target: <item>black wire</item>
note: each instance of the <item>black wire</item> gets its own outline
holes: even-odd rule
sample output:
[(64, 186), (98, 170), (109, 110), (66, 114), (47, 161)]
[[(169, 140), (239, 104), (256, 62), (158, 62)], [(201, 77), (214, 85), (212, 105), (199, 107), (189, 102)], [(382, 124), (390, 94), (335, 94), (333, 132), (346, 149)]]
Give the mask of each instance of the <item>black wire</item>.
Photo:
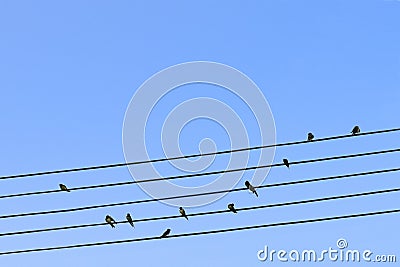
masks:
[[(71, 172), (83, 171), (110, 168), (126, 166), (159, 162), (182, 159), (203, 156), (217, 155), (224, 154), (261, 149), (268, 148), (301, 144), (310, 143), (309, 141), (293, 141), (295, 142), (290, 142), (275, 144), (242, 148), (237, 149), (206, 153), (202, 154), (196, 154), (166, 158), (162, 158), (150, 160), (132, 162), (111, 164), (94, 166), (77, 168), (65, 169), (50, 171), (39, 172), (4, 176), (0, 176), (0, 180), (18, 178), (55, 174)], [(399, 131), (400, 128), (393, 128), (391, 129), (379, 130), (375, 131), (360, 133), (356, 135), (349, 134), (316, 139), (311, 142), (318, 142), (339, 139), (347, 138), (357, 136), (362, 136), (369, 135), (392, 132)]]
[[(41, 215), (71, 212), (94, 209), (108, 207), (120, 206), (127, 205), (143, 203), (158, 201), (175, 199), (182, 198), (193, 197), (231, 192), (246, 190), (246, 188), (240, 188), (236, 189), (224, 190), (217, 191), (192, 194), (176, 196), (173, 196), (155, 199), (150, 199), (122, 202), (106, 204), (87, 206), (75, 208), (56, 210), (43, 211), (26, 213), (4, 215), (0, 215), (0, 219), (20, 217)], [(400, 170), (400, 168), (395, 168), (393, 169), (389, 169), (358, 173), (327, 177), (316, 178), (314, 179), (296, 181), (280, 183), (276, 184), (264, 185), (256, 188), (273, 187), (291, 185), (318, 181), (338, 179), (342, 178), (382, 173), (391, 172)]]
[[(312, 219), (293, 221), (282, 222), (269, 224), (256, 225), (240, 227), (205, 231), (179, 234), (171, 235), (164, 238), (173, 238), (193, 236), (204, 235), (229, 232), (240, 231), (272, 227), (301, 224), (337, 220), (341, 220), (350, 218), (354, 218), (372, 216), (387, 214), (396, 213), (400, 212), (400, 209), (396, 209), (394, 210), (389, 210), (373, 212), (346, 215), (331, 217), (327, 217)], [(44, 251), (48, 251), (66, 249), (98, 246), (116, 244), (128, 243), (146, 241), (160, 239), (162, 238), (158, 236), (148, 237), (132, 239), (121, 240), (90, 243), (71, 245), (52, 247), (39, 248), (20, 250), (16, 250), (10, 251), (0, 252), (0, 256), (5, 255), (27, 253)]]
[[(182, 175), (165, 177), (159, 178), (155, 178), (143, 180), (114, 183), (112, 183), (80, 187), (74, 188), (69, 188), (70, 191), (91, 189), (98, 188), (116, 186), (135, 184), (143, 183), (148, 182), (153, 182), (167, 180), (172, 180), (186, 178), (197, 177), (227, 173), (235, 172), (252, 170), (264, 168), (283, 166), (283, 163), (276, 163), (267, 165), (255, 166), (242, 168), (223, 170), (210, 172), (189, 174), (190, 175)], [(329, 157), (325, 158), (321, 158), (299, 161), (289, 163), (292, 165), (319, 162), (324, 161), (340, 159), (357, 157), (373, 155), (389, 153), (396, 152), (400, 151), (400, 147), (396, 149), (393, 149), (380, 151), (376, 151), (363, 153), (346, 155)], [(46, 190), (48, 191), (43, 191), (22, 193), (7, 195), (0, 196), (0, 199), (5, 198), (19, 197), (24, 196), (45, 194), (59, 192), (65, 192), (61, 190)]]
[[(394, 189), (389, 189), (374, 191), (351, 194), (347, 195), (343, 195), (320, 198), (311, 199), (296, 201), (263, 205), (241, 208), (236, 208), (237, 211), (245, 211), (268, 208), (279, 207), (311, 203), (319, 202), (342, 199), (365, 196), (396, 192), (400, 191), (400, 188), (392, 188)], [(3, 233), (0, 233), (0, 236), (6, 236), (28, 234), (44, 232), (65, 230), (72, 229), (100, 226), (109, 225), (106, 223), (94, 223), (90, 224), (84, 224), (78, 225), (57, 227), (51, 228), (29, 230), (23, 231)], [(171, 216), (167, 216), (137, 219), (134, 220), (135, 223), (140, 222), (155, 221), (159, 220), (174, 219), (182, 217), (181, 215), (173, 215)], [(217, 210), (219, 211), (214, 211), (195, 213), (191, 214), (187, 213), (187, 217), (192, 217), (224, 213), (231, 212), (230, 210)], [(115, 224), (128, 223), (128, 221), (117, 221)]]

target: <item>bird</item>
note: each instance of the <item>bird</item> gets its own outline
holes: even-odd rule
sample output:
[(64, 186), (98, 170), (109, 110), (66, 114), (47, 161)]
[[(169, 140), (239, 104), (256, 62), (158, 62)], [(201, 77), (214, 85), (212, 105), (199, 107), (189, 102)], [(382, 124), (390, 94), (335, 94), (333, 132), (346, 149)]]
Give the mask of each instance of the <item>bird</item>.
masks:
[(249, 181), (245, 181), (245, 186), (253, 193), (258, 197), (258, 195), (255, 189), (250, 183)]
[(160, 236), (160, 238), (164, 238), (168, 236), (170, 234), (171, 230), (172, 229), (167, 228), (169, 229), (166, 229), (164, 233)]
[(312, 141), (314, 139), (314, 135), (310, 132), (308, 134), (307, 141)]
[(184, 217), (185, 217), (186, 220), (188, 220), (188, 218), (185, 211), (181, 206), (179, 209), (180, 214)]
[(284, 158), (283, 161), (284, 165), (289, 168), (289, 163), (288, 159)]
[(106, 215), (105, 220), (108, 224), (110, 224), (112, 228), (115, 228), (114, 223), (116, 224), (116, 222), (110, 215)]
[(70, 191), (67, 187), (67, 186), (63, 184), (59, 184), (60, 189), (63, 191), (65, 191), (70, 192)]
[(234, 207), (234, 203), (230, 203), (229, 205), (228, 203), (228, 209), (234, 213), (237, 213), (236, 209)]
[(133, 221), (132, 217), (131, 217), (130, 213), (127, 213), (126, 218), (128, 222), (129, 222), (132, 227), (135, 227)]
[(360, 133), (360, 129), (359, 126), (356, 125), (353, 129), (351, 133), (354, 135), (356, 135), (356, 134)]

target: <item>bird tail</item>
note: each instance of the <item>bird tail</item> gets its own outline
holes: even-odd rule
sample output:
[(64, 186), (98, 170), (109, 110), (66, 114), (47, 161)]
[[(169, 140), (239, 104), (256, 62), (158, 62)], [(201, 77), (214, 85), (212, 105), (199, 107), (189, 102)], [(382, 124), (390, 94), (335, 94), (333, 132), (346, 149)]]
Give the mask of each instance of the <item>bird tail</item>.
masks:
[(112, 224), (110, 224), (112, 228), (114, 228), (116, 227)]
[(188, 217), (185, 215), (186, 220), (188, 220)]
[(254, 190), (254, 194), (258, 197), (258, 193), (255, 191)]
[(237, 213), (236, 209), (234, 209), (233, 212), (236, 213)]

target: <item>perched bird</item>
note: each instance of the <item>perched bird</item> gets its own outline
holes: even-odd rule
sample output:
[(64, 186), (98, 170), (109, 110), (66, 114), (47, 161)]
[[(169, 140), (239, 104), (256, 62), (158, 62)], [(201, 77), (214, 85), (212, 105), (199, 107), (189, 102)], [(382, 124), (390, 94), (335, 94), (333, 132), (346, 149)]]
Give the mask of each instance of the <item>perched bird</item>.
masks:
[(114, 223), (116, 224), (116, 222), (110, 215), (106, 215), (105, 220), (108, 224), (110, 224), (112, 228), (115, 228)]
[(355, 126), (352, 131), (351, 133), (354, 135), (358, 134), (359, 132), (360, 134), (360, 130), (359, 126)]
[(245, 181), (245, 186), (253, 193), (258, 197), (258, 195), (255, 189), (250, 183), (249, 181)]
[(236, 209), (234, 207), (234, 203), (230, 203), (229, 205), (228, 203), (228, 209), (234, 213), (237, 213)]
[(180, 214), (184, 217), (185, 217), (186, 220), (188, 220), (188, 218), (185, 211), (181, 206), (179, 209)]
[(283, 161), (284, 165), (289, 168), (289, 163), (288, 159), (284, 158)]
[(312, 141), (314, 139), (314, 135), (310, 132), (308, 134), (307, 141)]
[(63, 191), (71, 192), (70, 191), (66, 186), (66, 185), (63, 184), (59, 184), (60, 189)]
[(134, 227), (133, 219), (132, 218), (130, 214), (131, 213), (127, 213), (126, 218), (128, 222), (129, 222), (132, 227)]
[(166, 229), (164, 233), (160, 236), (160, 238), (164, 238), (168, 236), (170, 234), (171, 230), (172, 229), (167, 228), (169, 229)]

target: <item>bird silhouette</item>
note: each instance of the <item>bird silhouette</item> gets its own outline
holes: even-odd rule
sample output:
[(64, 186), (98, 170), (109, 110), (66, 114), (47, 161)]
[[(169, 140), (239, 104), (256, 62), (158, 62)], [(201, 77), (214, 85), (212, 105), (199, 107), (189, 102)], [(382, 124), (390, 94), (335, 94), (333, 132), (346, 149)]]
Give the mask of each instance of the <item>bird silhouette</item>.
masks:
[(289, 168), (289, 163), (288, 159), (284, 158), (283, 161), (284, 165), (288, 168)]
[(354, 135), (358, 134), (359, 132), (360, 134), (360, 130), (359, 126), (356, 126), (352, 129), (351, 133)]
[(245, 186), (253, 193), (258, 197), (258, 195), (255, 189), (250, 183), (249, 181), (245, 181)]
[(308, 134), (307, 141), (312, 141), (314, 139), (314, 135), (310, 132)]
[(128, 222), (129, 222), (132, 227), (135, 227), (133, 221), (132, 217), (131, 217), (130, 213), (127, 213), (126, 218)]
[(228, 203), (228, 209), (234, 213), (237, 213), (236, 209), (234, 207), (234, 203), (230, 203), (229, 205)]
[(116, 224), (116, 222), (110, 215), (106, 215), (105, 220), (112, 228), (115, 228), (114, 224)]
[(67, 186), (63, 184), (59, 184), (60, 189), (63, 191), (65, 191), (70, 192), (70, 191), (67, 187)]
[(171, 230), (172, 229), (167, 228), (169, 229), (166, 229), (164, 233), (160, 236), (160, 238), (164, 238), (168, 236), (170, 234)]
[(181, 206), (179, 209), (180, 214), (187, 220), (188, 220), (188, 218), (185, 211)]

